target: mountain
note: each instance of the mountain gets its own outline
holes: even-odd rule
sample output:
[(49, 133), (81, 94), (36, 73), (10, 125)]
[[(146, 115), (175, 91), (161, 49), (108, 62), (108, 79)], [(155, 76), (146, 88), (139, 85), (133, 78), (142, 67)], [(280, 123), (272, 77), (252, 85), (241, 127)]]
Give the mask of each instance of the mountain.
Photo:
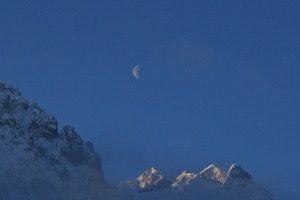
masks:
[(159, 191), (161, 190), (170, 188), (172, 184), (172, 180), (162, 173), (152, 167), (152, 168), (148, 169), (137, 178), (133, 180), (123, 182), (117, 186), (118, 190), (123, 191), (120, 193), (129, 193), (126, 195), (131, 196), (135, 196), (141, 193), (148, 192)]
[(228, 170), (224, 170), (214, 165), (209, 166), (198, 173), (183, 172), (174, 179), (154, 168), (147, 170), (135, 179), (123, 182), (116, 186), (109, 186), (105, 180), (100, 157), (94, 150), (92, 142), (84, 142), (72, 126), (66, 126), (58, 132), (57, 120), (52, 116), (48, 114), (36, 104), (30, 105), (26, 99), (22, 96), (19, 90), (7, 84), (0, 83), (0, 200), (49, 200), (56, 199), (61, 200), (65, 199), (80, 200), (86, 199), (93, 200), (151, 200), (192, 200), (196, 199), (215, 200), (273, 200), (272, 195), (254, 181), (251, 175), (238, 165), (234, 164)]
[(227, 172), (224, 170), (219, 168), (213, 164), (209, 166), (199, 173), (199, 176), (203, 177), (201, 178), (206, 178), (206, 179), (219, 182), (224, 183), (226, 178)]
[[(127, 194), (127, 199), (147, 200), (154, 199), (161, 200), (166, 199), (179, 200), (192, 199), (221, 200), (273, 200), (273, 196), (261, 186), (252, 180), (252, 176), (240, 166), (236, 164), (233, 164), (228, 171), (222, 170), (214, 165), (210, 165), (199, 173), (192, 173), (182, 172), (174, 181), (171, 177), (164, 176), (160, 173), (156, 169), (152, 168), (144, 172), (144, 173), (134, 180), (121, 183), (118, 187), (122, 194)], [(156, 187), (159, 185), (163, 185), (165, 187)], [(168, 184), (158, 184), (166, 182)]]
[(99, 195), (94, 192), (106, 186), (100, 158), (95, 151), (91, 142), (84, 143), (80, 136), (76, 132), (72, 126), (65, 126), (58, 134), (57, 120), (52, 116), (44, 112), (37, 104), (29, 105), (27, 101), (22, 96), (19, 90), (7, 84), (0, 83), (0, 184), (0, 199), (55, 199), (70, 195), (75, 196), (79, 199), (81, 195), (85, 196), (88, 192), (90, 197)]

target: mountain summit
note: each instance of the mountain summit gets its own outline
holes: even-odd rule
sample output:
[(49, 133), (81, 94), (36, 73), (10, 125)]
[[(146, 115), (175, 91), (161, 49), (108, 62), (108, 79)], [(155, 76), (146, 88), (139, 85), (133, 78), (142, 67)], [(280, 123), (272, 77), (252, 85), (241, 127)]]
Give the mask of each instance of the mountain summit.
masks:
[(51, 200), (56, 199), (61, 200), (65, 199), (80, 200), (86, 199), (93, 200), (127, 200), (131, 199), (140, 200), (163, 200), (167, 199), (174, 200), (192, 200), (196, 199), (217, 200), (273, 200), (272, 196), (262, 187), (252, 180), (252, 176), (237, 164), (232, 165), (228, 171), (222, 169), (214, 165), (210, 165), (199, 173), (189, 173), (185, 171), (173, 179), (153, 167), (147, 170), (135, 179), (123, 182), (115, 187), (108, 186), (105, 180), (100, 157), (95, 151), (91, 142), (84, 142), (73, 126), (66, 126), (58, 132), (58, 122), (54, 117), (48, 114), (36, 104), (30, 105), (26, 99), (22, 96), (19, 90), (7, 84), (0, 83), (0, 200)]
[(163, 199), (180, 200), (185, 199), (189, 200), (195, 199), (218, 200), (239, 200), (243, 199), (256, 200), (273, 200), (273, 196), (261, 186), (252, 180), (252, 176), (241, 167), (241, 166), (234, 164), (226, 171), (219, 168), (212, 164), (197, 174), (184, 171), (174, 180), (159, 173), (156, 169), (152, 168), (141, 174), (138, 178), (131, 181), (122, 182), (118, 187), (119, 191), (129, 199), (146, 200), (154, 199), (165, 200)]
[(223, 183), (224, 183), (224, 182), (226, 178), (226, 171), (223, 170), (217, 167), (213, 164), (209, 166), (199, 173), (200, 176), (204, 178), (206, 178), (213, 181), (217, 181)]
[(91, 142), (84, 143), (80, 136), (76, 132), (72, 126), (65, 126), (61, 132), (58, 132), (57, 121), (53, 116), (49, 115), (36, 104), (30, 105), (22, 96), (19, 90), (7, 84), (0, 83), (0, 186), (0, 199), (40, 199), (42, 194), (49, 199), (62, 198), (61, 194), (76, 194), (77, 197), (91, 191), (92, 187), (104, 188), (105, 182), (100, 158), (94, 150)]

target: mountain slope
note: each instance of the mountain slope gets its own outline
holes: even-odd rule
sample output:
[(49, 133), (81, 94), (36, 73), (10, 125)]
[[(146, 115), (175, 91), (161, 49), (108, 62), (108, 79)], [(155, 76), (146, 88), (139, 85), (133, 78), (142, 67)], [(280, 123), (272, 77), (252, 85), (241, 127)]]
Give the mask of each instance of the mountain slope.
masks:
[[(188, 173), (185, 171), (174, 180), (165, 176), (160, 175), (157, 170), (152, 168), (148, 170), (136, 179), (124, 182), (117, 187), (123, 195), (127, 193), (127, 199), (139, 199), (143, 200), (152, 199), (160, 200), (167, 199), (178, 200), (185, 199), (190, 200), (194, 199), (217, 200), (273, 200), (272, 195), (259, 185), (252, 180), (252, 176), (239, 165), (233, 164), (227, 172), (219, 168), (214, 165), (210, 165), (198, 174), (192, 173)], [(168, 184), (163, 187), (156, 188), (160, 180), (168, 180)], [(146, 185), (144, 183), (145, 180), (149, 180)], [(149, 188), (144, 191), (144, 187)]]
[(36, 199), (47, 198), (51, 199), (59, 197), (66, 194), (77, 193), (77, 196), (86, 191), (91, 191), (91, 187), (102, 187), (105, 183), (100, 159), (90, 142), (84, 143), (81, 138), (75, 131), (73, 127), (69, 126), (64, 127), (62, 131), (58, 134), (56, 118), (44, 112), (37, 104), (29, 105), (18, 90), (7, 84), (0, 83), (0, 185), (0, 195), (1, 199)]
[(131, 199), (140, 200), (192, 200), (196, 199), (215, 200), (273, 200), (271, 194), (252, 180), (252, 176), (240, 166), (235, 164), (230, 167), (227, 172), (214, 165), (210, 165), (199, 173), (189, 173), (185, 171), (174, 179), (153, 168), (147, 170), (135, 179), (123, 182), (115, 187), (108, 186), (105, 180), (100, 158), (95, 151), (91, 142), (84, 142), (72, 126), (65, 126), (59, 133), (56, 119), (47, 113), (36, 104), (31, 105), (23, 97), (18, 89), (0, 82), (0, 200), (49, 200), (56, 199), (61, 200), (65, 199), (80, 200), (86, 199), (93, 200), (126, 200)]

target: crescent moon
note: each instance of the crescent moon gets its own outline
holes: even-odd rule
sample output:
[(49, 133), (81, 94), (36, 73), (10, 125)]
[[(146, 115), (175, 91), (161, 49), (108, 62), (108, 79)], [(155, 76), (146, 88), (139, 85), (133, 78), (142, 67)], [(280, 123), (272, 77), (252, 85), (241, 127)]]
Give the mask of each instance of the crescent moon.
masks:
[(140, 78), (139, 73), (139, 65), (136, 65), (133, 69), (133, 74), (135, 78), (139, 79)]

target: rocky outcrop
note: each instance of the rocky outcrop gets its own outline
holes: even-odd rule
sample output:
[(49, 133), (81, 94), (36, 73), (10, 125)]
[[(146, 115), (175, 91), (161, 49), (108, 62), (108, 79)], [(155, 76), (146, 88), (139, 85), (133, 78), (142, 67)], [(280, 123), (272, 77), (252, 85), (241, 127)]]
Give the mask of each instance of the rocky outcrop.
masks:
[(164, 199), (179, 200), (205, 199), (210, 200), (245, 200), (273, 200), (272, 195), (254, 181), (251, 175), (240, 166), (235, 164), (230, 167), (227, 172), (214, 165), (210, 165), (199, 173), (189, 173), (185, 171), (175, 179), (169, 177), (153, 168), (147, 170), (135, 179), (124, 182), (115, 187), (108, 187), (105, 181), (100, 158), (95, 151), (91, 142), (84, 142), (73, 126), (66, 126), (58, 133), (58, 121), (52, 116), (48, 114), (36, 104), (31, 105), (23, 97), (18, 89), (0, 82), (0, 200), (49, 200), (56, 199), (61, 200), (65, 199), (80, 200), (86, 199), (93, 200), (127, 200), (131, 199), (140, 200), (160, 200)]
[(48, 199), (59, 198), (66, 194), (74, 194), (78, 197), (88, 190), (90, 195), (93, 187), (97, 194), (106, 184), (105, 182), (100, 158), (95, 151), (91, 142), (84, 143), (84, 142), (72, 126), (65, 126), (62, 131), (58, 133), (58, 124), (56, 119), (52, 116), (48, 114), (36, 104), (29, 105), (26, 99), (24, 99), (19, 90), (7, 84), (0, 83), (0, 164), (0, 195), (1, 199)]
[(228, 171), (228, 173), (226, 179), (224, 183), (224, 185), (230, 185), (246, 183), (251, 183), (252, 181), (252, 176), (247, 172), (240, 166), (236, 164), (233, 164)]
[[(151, 168), (138, 177), (138, 178), (131, 181), (124, 182), (118, 186), (118, 190), (122, 191), (123, 197), (128, 197), (128, 199), (144, 200), (157, 199), (166, 199), (177, 200), (188, 199), (186, 200), (195, 199), (218, 200), (239, 200), (243, 199), (254, 200), (273, 200), (272, 195), (259, 185), (252, 180), (252, 176), (241, 167), (241, 166), (234, 164), (226, 171), (219, 168), (214, 165), (210, 165), (199, 173), (189, 173), (185, 171), (182, 173), (174, 180), (164, 175), (162, 175), (155, 169)], [(168, 180), (168, 184), (164, 185), (165, 187), (159, 189), (155, 189), (163, 180)]]
[(146, 192), (158, 190), (161, 190), (165, 188), (169, 188), (171, 186), (172, 182), (171, 180), (153, 168), (150, 169), (146, 171), (137, 178), (137, 181), (139, 181), (139, 185), (141, 189), (140, 192)]

